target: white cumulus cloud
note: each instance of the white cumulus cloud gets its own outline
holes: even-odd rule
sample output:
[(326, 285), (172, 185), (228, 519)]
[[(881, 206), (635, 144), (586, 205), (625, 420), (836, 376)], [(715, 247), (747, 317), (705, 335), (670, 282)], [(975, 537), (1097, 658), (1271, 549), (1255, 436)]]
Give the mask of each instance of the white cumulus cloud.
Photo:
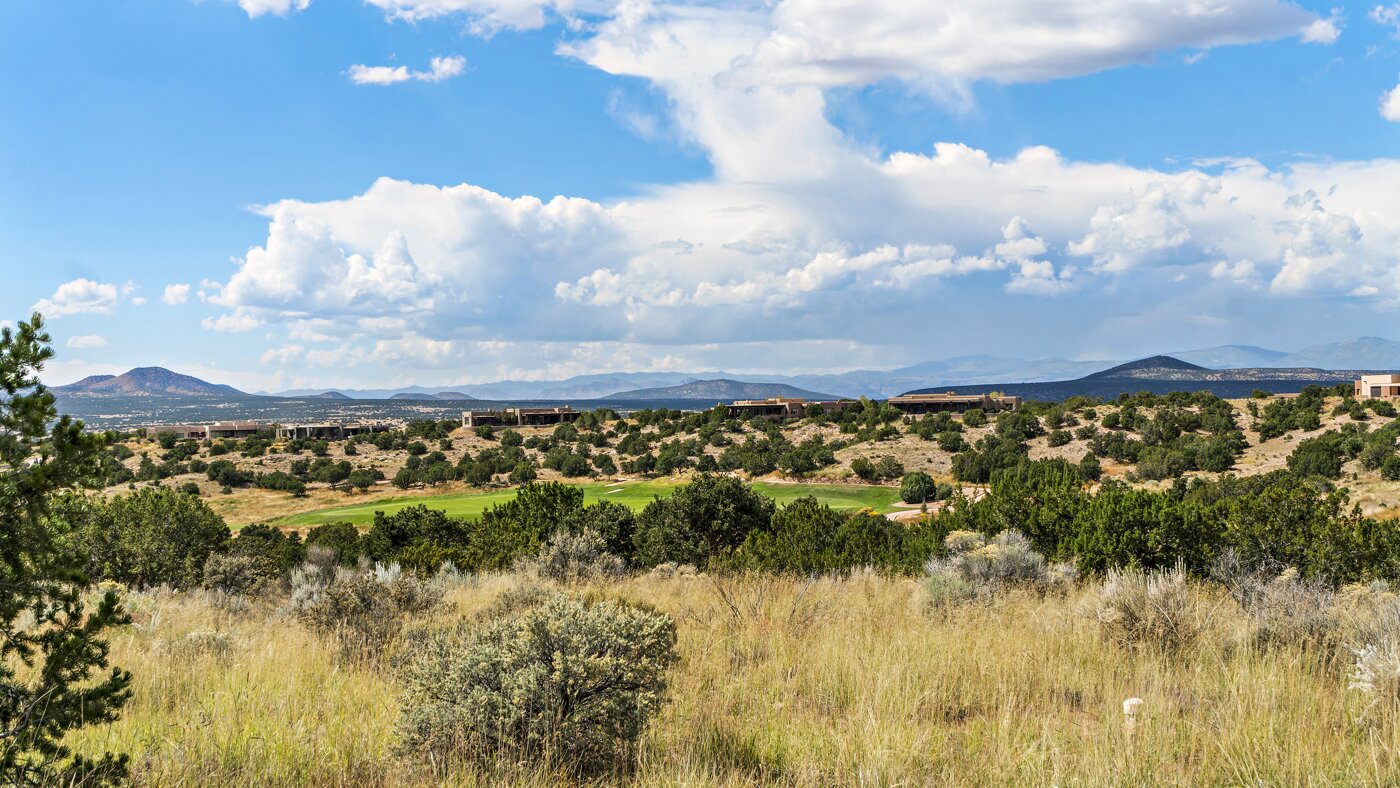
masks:
[(85, 278), (81, 278), (61, 284), (49, 298), (42, 299), (35, 303), (32, 308), (50, 318), (57, 318), (76, 314), (109, 313), (115, 309), (119, 301), (118, 286), (110, 283), (101, 283)]
[(466, 59), (460, 56), (449, 56), (445, 57), (432, 57), (428, 71), (411, 70), (405, 66), (369, 66), (358, 64), (351, 66), (348, 73), (353, 83), (361, 85), (387, 85), (410, 81), (418, 81), (434, 83), (443, 81), (463, 73), (466, 67)]
[(308, 9), (311, 0), (238, 0), (238, 4), (247, 14), (251, 18), (255, 18), (269, 14), (279, 16), (285, 16), (295, 11), (299, 12)]
[(97, 335), (77, 335), (69, 338), (66, 342), (66, 347), (74, 349), (99, 349), (107, 346), (108, 342), (104, 337)]
[(266, 324), (261, 319), (249, 314), (234, 313), (221, 315), (216, 318), (211, 317), (205, 318), (201, 321), (201, 326), (207, 330), (222, 332), (246, 332), (260, 327)]
[(1393, 122), (1400, 123), (1400, 84), (1396, 84), (1398, 85), (1384, 95), (1381, 102), (1381, 115), (1387, 120)]
[(183, 304), (188, 301), (191, 288), (189, 284), (178, 283), (167, 285), (165, 288), (161, 299), (163, 303), (174, 306)]

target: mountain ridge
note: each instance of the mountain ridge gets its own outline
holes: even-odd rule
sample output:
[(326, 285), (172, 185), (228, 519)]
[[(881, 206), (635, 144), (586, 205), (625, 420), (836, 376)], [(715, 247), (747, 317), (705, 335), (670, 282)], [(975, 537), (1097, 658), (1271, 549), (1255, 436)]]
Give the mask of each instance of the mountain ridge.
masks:
[(839, 397), (805, 390), (784, 383), (750, 382), (722, 379), (702, 380), (670, 387), (634, 390), (616, 393), (603, 398), (603, 400), (641, 400), (664, 399), (710, 401), (719, 401), (747, 399), (765, 399), (775, 397), (799, 398), (813, 400), (831, 400)]
[(146, 395), (193, 397), (211, 397), (216, 396), (247, 397), (254, 396), (224, 384), (214, 384), (192, 376), (174, 372), (162, 367), (136, 367), (120, 375), (94, 375), (65, 386), (53, 387), (53, 391), (62, 395), (115, 396)]

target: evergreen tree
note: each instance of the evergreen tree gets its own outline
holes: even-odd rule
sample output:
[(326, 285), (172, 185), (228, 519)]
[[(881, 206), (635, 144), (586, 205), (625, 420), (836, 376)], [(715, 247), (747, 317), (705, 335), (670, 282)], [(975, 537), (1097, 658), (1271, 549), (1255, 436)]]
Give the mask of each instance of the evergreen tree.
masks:
[(104, 630), (130, 622), (115, 593), (108, 591), (92, 610), (85, 609), (82, 596), (87, 581), (78, 558), (67, 545), (67, 528), (50, 505), (63, 491), (87, 485), (100, 473), (101, 437), (83, 433), (81, 423), (57, 416), (53, 397), (38, 381), (37, 374), (53, 353), (37, 312), (29, 322), (0, 330), (0, 512), (0, 706), (0, 783), (11, 785), (108, 785), (125, 779), (128, 757), (105, 754), (97, 761), (72, 752), (63, 740), (70, 731), (83, 726), (111, 722), (130, 695), (130, 673), (109, 666)]

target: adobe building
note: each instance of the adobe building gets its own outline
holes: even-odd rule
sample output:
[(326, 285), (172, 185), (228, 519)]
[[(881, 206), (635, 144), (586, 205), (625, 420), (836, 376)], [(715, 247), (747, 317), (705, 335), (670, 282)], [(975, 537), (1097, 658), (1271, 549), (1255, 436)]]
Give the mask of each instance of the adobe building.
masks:
[(146, 428), (147, 434), (152, 437), (158, 436), (162, 434), (173, 434), (178, 440), (191, 439), (204, 439), (207, 435), (208, 425), (163, 425)]
[(208, 439), (230, 438), (234, 439), (251, 437), (255, 436), (260, 432), (273, 429), (275, 425), (249, 421), (223, 421), (209, 424), (206, 433)]
[(1400, 398), (1400, 374), (1377, 374), (1375, 375), (1364, 375), (1354, 383), (1354, 394), (1357, 399), (1377, 399)]
[(147, 434), (153, 437), (167, 433), (175, 435), (177, 439), (199, 439), (242, 438), (251, 437), (262, 431), (273, 429), (275, 425), (248, 421), (224, 421), (206, 424), (160, 425), (146, 427)]
[(808, 406), (818, 405), (824, 413), (839, 412), (851, 404), (852, 400), (814, 401), (798, 398), (775, 397), (762, 400), (741, 400), (733, 402), (728, 406), (728, 417), (746, 420), (756, 417), (774, 421), (805, 417)]
[(278, 439), (295, 439), (304, 438), (328, 440), (341, 439), (362, 434), (369, 434), (391, 430), (393, 425), (375, 422), (371, 423), (356, 423), (344, 424), (336, 422), (326, 422), (322, 423), (278, 425), (276, 432)]
[(462, 415), (462, 426), (469, 429), (480, 426), (547, 426), (575, 422), (581, 414), (570, 405), (544, 408), (508, 408), (501, 410), (464, 411)]
[(978, 409), (988, 412), (1014, 411), (1020, 408), (1022, 401), (1020, 397), (988, 394), (976, 394), (960, 395), (953, 392), (937, 393), (906, 394), (890, 398), (887, 403), (907, 415), (920, 415), (932, 413), (964, 413), (970, 410)]

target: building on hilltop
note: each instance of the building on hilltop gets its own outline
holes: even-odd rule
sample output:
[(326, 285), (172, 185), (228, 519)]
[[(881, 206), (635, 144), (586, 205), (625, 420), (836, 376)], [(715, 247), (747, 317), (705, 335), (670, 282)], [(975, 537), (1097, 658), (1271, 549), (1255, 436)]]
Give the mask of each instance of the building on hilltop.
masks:
[(481, 426), (544, 426), (575, 422), (581, 414), (570, 405), (544, 408), (508, 408), (499, 410), (466, 411), (462, 412), (462, 427), (471, 428)]
[(814, 405), (820, 407), (824, 413), (839, 412), (851, 404), (852, 400), (812, 401), (799, 398), (775, 397), (762, 400), (738, 400), (728, 405), (728, 417), (746, 420), (756, 417), (777, 421), (793, 418), (801, 418), (807, 415), (808, 408)]
[(1355, 397), (1359, 399), (1373, 399), (1400, 398), (1400, 375), (1394, 374), (1377, 374), (1375, 375), (1364, 375), (1354, 383)]
[(945, 393), (921, 393), (900, 395), (889, 399), (888, 404), (907, 415), (919, 415), (931, 413), (963, 413), (977, 408), (987, 412), (1014, 411), (1020, 408), (1022, 401), (1020, 397), (988, 394), (976, 394), (960, 395), (953, 392)]
[(336, 422), (326, 422), (322, 423), (288, 424), (277, 426), (276, 432), (278, 439), (296, 439), (300, 438), (323, 439), (341, 439), (356, 435), (383, 432), (393, 429), (393, 424), (374, 422), (344, 424)]

